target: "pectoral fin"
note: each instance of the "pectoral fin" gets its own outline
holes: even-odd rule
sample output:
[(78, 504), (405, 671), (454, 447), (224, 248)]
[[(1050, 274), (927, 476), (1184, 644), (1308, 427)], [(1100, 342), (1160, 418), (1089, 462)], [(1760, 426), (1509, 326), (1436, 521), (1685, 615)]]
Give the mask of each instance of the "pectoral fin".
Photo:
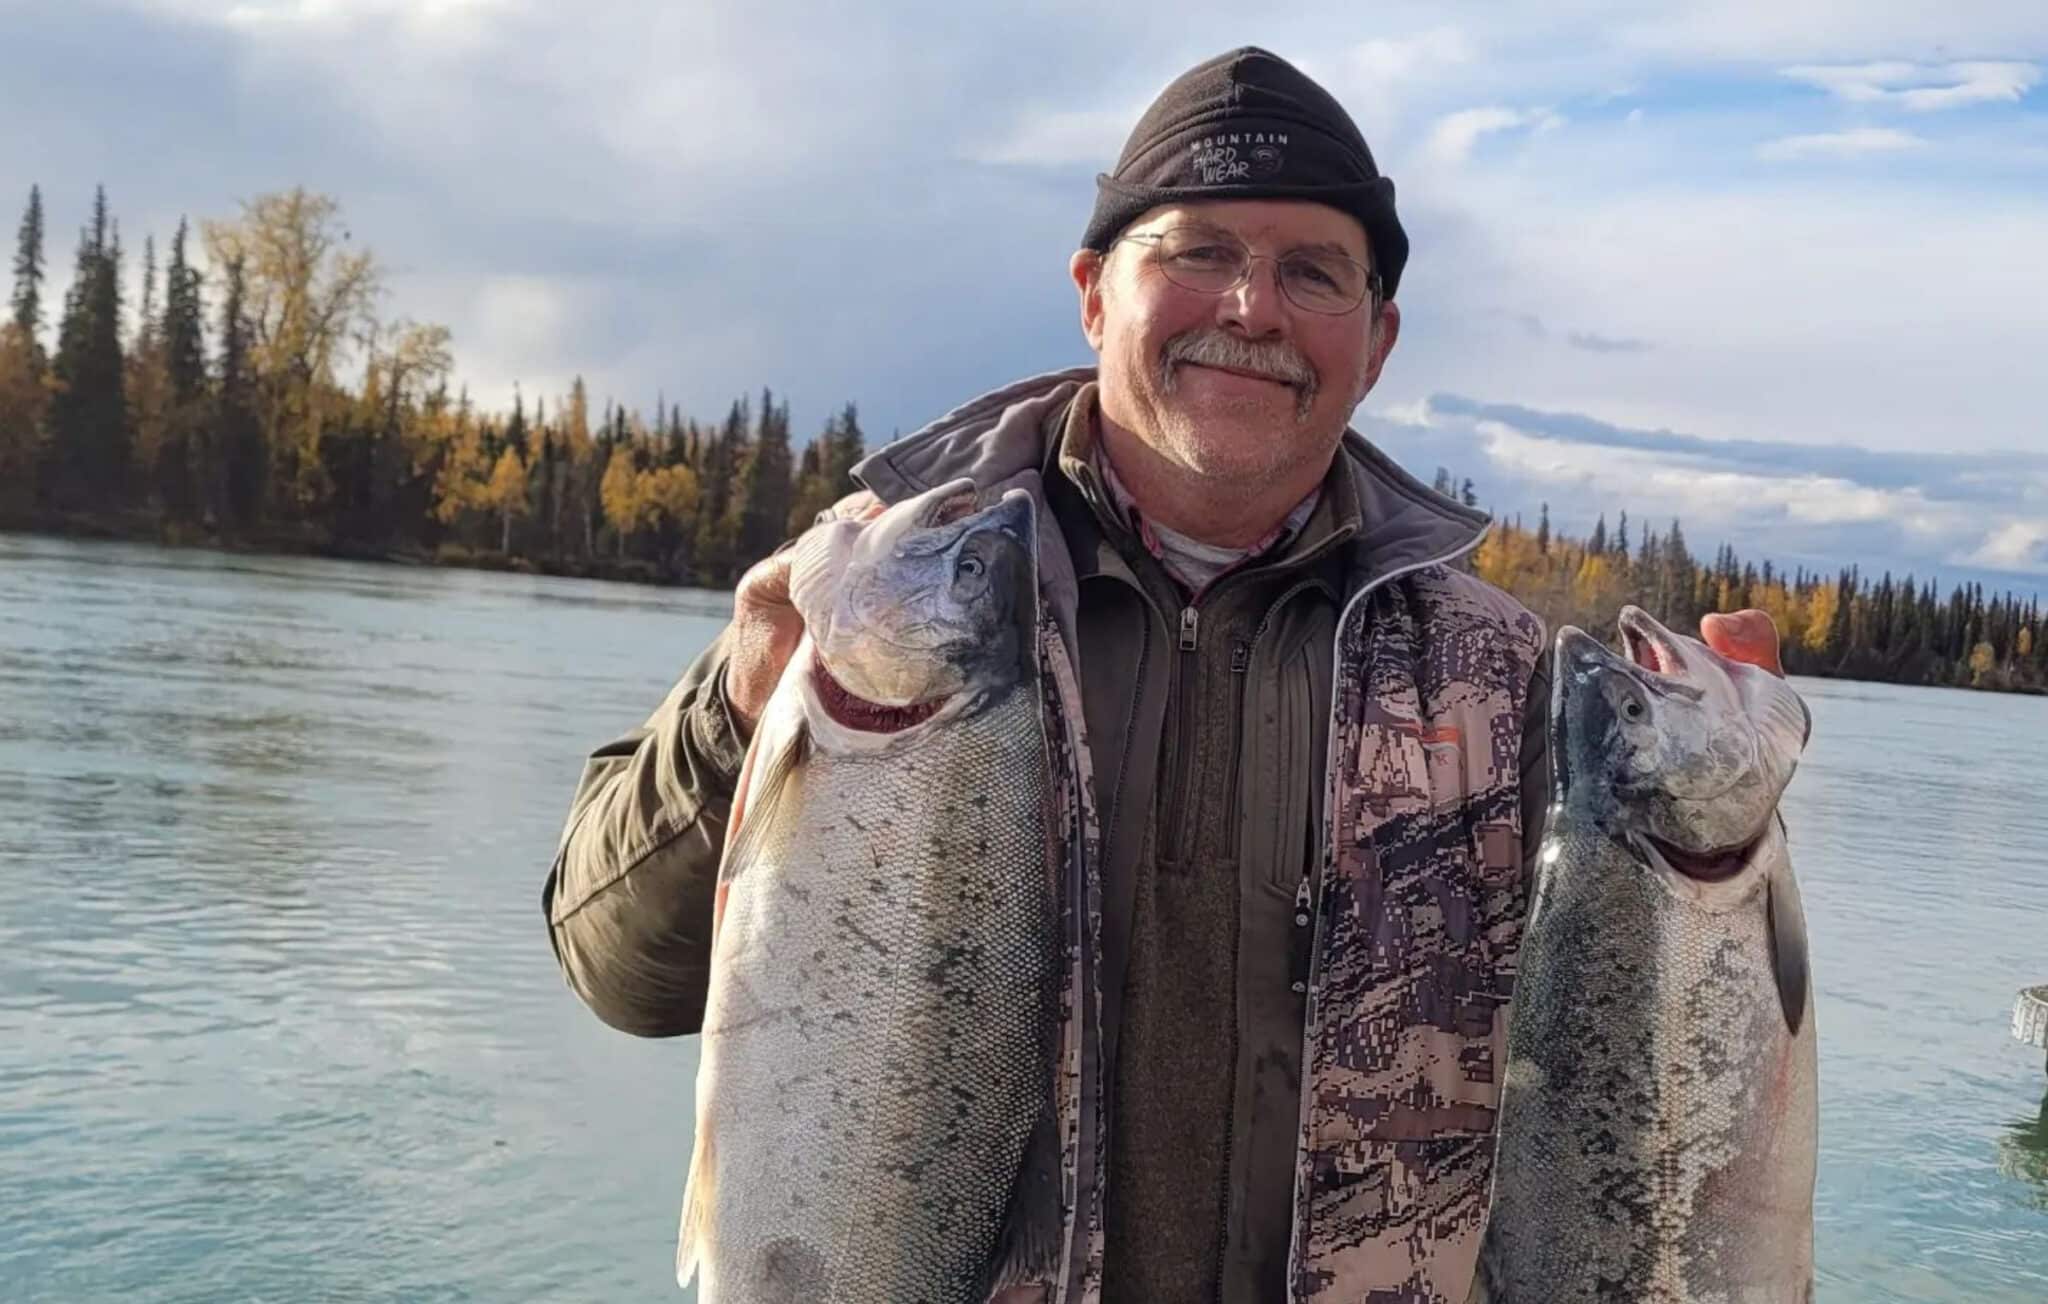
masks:
[(1808, 1004), (1810, 980), (1808, 942), (1800, 892), (1784, 843), (1782, 820), (1770, 839), (1777, 846), (1764, 849), (1776, 859), (1766, 883), (1766, 916), (1773, 969), (1788, 1030), (1795, 1037), (1800, 1033)]
[[(711, 1258), (710, 1217), (715, 1197), (715, 1170), (712, 1133), (700, 1111), (693, 1143), (693, 1151), (681, 1215), (676, 1262), (677, 1285), (687, 1288), (701, 1270), (707, 1278), (716, 1275), (705, 1269)], [(700, 1297), (708, 1297), (708, 1291), (700, 1291)]]

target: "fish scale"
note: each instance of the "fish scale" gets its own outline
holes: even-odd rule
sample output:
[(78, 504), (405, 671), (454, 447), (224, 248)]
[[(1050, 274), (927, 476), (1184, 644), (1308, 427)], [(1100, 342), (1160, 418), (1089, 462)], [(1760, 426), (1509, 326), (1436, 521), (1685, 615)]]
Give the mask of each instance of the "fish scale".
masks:
[(1043, 740), (1036, 693), (1018, 688), (983, 712), (896, 754), (836, 756), (815, 747), (784, 794), (754, 861), (732, 883), (716, 947), (720, 979), (706, 1013), (703, 1069), (710, 1090), (702, 1123), (714, 1140), (716, 1207), (706, 1232), (718, 1251), (703, 1273), (701, 1298), (723, 1304), (829, 1299), (849, 1304), (970, 1301), (993, 1252), (1023, 1152), (1046, 1095), (1018, 1066), (1042, 1061), (1047, 1028), (1044, 994), (1053, 977), (1055, 905), (1047, 873)]

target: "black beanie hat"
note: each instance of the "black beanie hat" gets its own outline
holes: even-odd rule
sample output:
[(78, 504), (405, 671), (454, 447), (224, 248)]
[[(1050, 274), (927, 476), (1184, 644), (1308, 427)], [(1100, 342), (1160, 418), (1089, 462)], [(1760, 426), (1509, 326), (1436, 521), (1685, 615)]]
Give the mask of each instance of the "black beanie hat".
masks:
[(1147, 109), (1128, 138), (1113, 174), (1098, 174), (1098, 200), (1083, 237), (1083, 247), (1104, 253), (1132, 220), (1161, 204), (1235, 198), (1306, 199), (1330, 205), (1356, 217), (1365, 228), (1386, 298), (1394, 295), (1408, 254), (1408, 240), (1395, 212), (1393, 181), (1380, 175), (1361, 133), (1335, 98), (1287, 61), (1249, 45), (1201, 63), (1174, 80)]

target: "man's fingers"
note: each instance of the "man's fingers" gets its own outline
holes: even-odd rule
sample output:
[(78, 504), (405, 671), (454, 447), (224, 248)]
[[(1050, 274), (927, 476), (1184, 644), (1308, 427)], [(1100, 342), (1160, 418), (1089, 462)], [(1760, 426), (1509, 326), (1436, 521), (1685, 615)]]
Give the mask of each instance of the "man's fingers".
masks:
[(1731, 613), (1712, 613), (1701, 618), (1702, 639), (1718, 653), (1731, 659), (1761, 667), (1781, 677), (1785, 675), (1780, 656), (1780, 637), (1774, 622), (1768, 613), (1754, 608)]
[[(790, 548), (787, 544), (746, 571), (737, 585), (731, 638), (732, 650), (726, 674), (726, 696), (740, 727), (750, 735), (804, 634), (804, 621), (792, 602)], [(886, 507), (870, 494), (850, 495), (834, 508), (843, 516), (864, 522), (880, 514)]]
[(803, 634), (803, 621), (790, 598), (790, 567), (786, 553), (770, 556), (747, 571), (736, 588), (731, 654), (726, 673), (726, 697), (741, 729), (750, 736)]
[(790, 568), (786, 553), (777, 553), (762, 560), (745, 572), (735, 590), (735, 608), (748, 607), (772, 608), (790, 605)]

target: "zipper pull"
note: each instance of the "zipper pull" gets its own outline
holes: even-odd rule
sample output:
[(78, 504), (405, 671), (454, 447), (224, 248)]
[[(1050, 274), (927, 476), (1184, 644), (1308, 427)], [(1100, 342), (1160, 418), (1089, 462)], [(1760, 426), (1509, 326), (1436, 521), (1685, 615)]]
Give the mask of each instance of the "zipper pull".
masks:
[(1248, 671), (1251, 648), (1250, 644), (1242, 640), (1237, 640), (1232, 642), (1230, 664), (1230, 668), (1233, 673), (1242, 674)]
[(1197, 609), (1191, 605), (1183, 608), (1180, 618), (1180, 626), (1179, 649), (1184, 652), (1193, 652), (1197, 647), (1199, 617)]

